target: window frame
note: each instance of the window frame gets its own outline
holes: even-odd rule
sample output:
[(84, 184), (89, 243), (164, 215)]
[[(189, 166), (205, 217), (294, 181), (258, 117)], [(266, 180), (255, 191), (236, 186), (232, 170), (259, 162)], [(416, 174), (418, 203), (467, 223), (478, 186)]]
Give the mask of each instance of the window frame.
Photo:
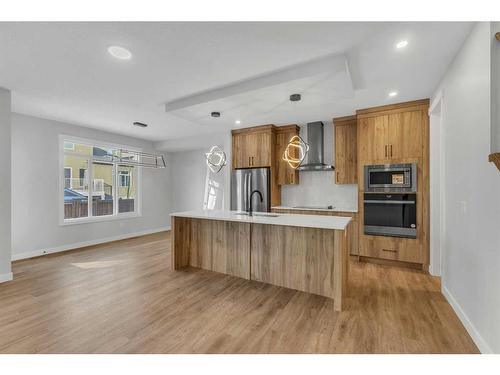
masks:
[[(59, 173), (60, 179), (58, 192), (59, 210), (59, 223), (61, 226), (119, 220), (142, 217), (142, 168), (134, 167), (134, 172), (133, 177), (136, 189), (136, 194), (134, 208), (134, 212), (119, 213), (118, 190), (119, 182), (118, 177), (118, 163), (109, 163), (113, 169), (113, 215), (92, 216), (93, 165), (95, 161), (102, 163), (104, 161), (94, 158), (93, 153), (88, 157), (64, 148), (64, 143), (69, 142), (94, 147), (125, 149), (141, 152), (141, 148), (125, 145), (123, 145), (66, 135), (59, 135), (59, 136)], [(89, 181), (88, 202), (88, 216), (79, 218), (72, 218), (66, 219), (64, 216), (64, 200), (65, 178), (64, 174), (65, 164), (64, 160), (66, 155), (71, 155), (87, 159), (87, 177)]]

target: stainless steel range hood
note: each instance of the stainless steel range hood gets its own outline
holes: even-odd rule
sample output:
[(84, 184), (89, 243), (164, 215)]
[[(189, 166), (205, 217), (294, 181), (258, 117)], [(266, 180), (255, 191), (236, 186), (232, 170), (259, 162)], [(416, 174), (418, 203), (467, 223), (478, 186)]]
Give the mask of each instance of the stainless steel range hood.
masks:
[(328, 165), (324, 163), (324, 126), (322, 122), (318, 121), (316, 122), (312, 122), (307, 124), (307, 142), (309, 146), (309, 150), (307, 154), (307, 158), (306, 162), (296, 169), (300, 171), (331, 171), (335, 169), (332, 165)]

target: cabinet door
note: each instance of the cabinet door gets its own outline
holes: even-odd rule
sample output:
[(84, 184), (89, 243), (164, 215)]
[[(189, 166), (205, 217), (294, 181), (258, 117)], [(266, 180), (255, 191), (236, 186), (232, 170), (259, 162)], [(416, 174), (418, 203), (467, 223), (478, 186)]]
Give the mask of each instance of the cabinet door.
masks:
[(257, 133), (252, 133), (247, 135), (246, 140), (248, 155), (250, 158), (250, 167), (270, 167), (272, 163), (271, 164), (272, 146), (272, 136), (271, 132), (261, 132)]
[(359, 250), (359, 255), (374, 258), (402, 261), (414, 263), (422, 263), (422, 253), (420, 243), (418, 239), (410, 239), (390, 237), (363, 235), (360, 237)]
[(232, 153), (233, 167), (234, 169), (239, 168), (246, 168), (250, 167), (250, 158), (248, 155), (248, 149), (246, 139), (246, 134), (237, 134), (233, 136), (233, 142)]
[(392, 159), (417, 158), (422, 156), (423, 117), (422, 111), (416, 110), (389, 115), (388, 123), (389, 125), (388, 131), (389, 137), (389, 157)]
[[(290, 164), (283, 159), (283, 155), (288, 144), (290, 140), (294, 135), (298, 135), (298, 131), (292, 130), (294, 131), (279, 132), (276, 137), (277, 137), (277, 144), (276, 155), (278, 170), (278, 185), (298, 184), (299, 180), (298, 171), (288, 165)], [(292, 149), (294, 157), (298, 157), (297, 153), (295, 148)]]
[(334, 125), (335, 133), (335, 182), (338, 184), (357, 184), (357, 127), (355, 121), (354, 123), (345, 125)]
[(384, 160), (388, 158), (388, 118), (387, 114), (382, 116), (377, 116), (359, 119), (358, 124), (358, 128), (359, 136), (358, 134), (359, 161), (369, 162)]

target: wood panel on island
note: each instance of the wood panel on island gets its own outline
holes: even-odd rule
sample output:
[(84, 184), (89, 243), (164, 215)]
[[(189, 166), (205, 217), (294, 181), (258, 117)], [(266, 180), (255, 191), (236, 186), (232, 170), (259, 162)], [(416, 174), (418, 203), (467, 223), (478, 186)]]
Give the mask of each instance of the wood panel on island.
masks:
[(365, 165), (371, 165), (415, 163), (417, 168), (416, 215), (416, 238), (406, 238), (379, 236), (365, 234), (364, 225), (364, 203), (365, 183), (364, 178), (359, 177), (359, 206), (359, 254), (361, 260), (385, 260), (392, 264), (396, 264), (428, 270), (429, 262), (429, 212), (430, 208), (429, 199), (429, 119), (428, 115), (429, 99), (415, 101), (365, 109), (357, 111), (357, 124), (358, 176), (363, 176)]
[(293, 209), (279, 208), (272, 208), (273, 213), (289, 214), (312, 215), (337, 216), (346, 217), (350, 217), (352, 220), (347, 230), (348, 243), (348, 247), (350, 255), (359, 255), (358, 246), (359, 239), (358, 218), (358, 214), (355, 212), (340, 211), (328, 210), (314, 210), (310, 209), (304, 210)]
[(314, 222), (305, 222), (300, 216), (260, 217), (249, 217), (229, 212), (212, 214), (202, 211), (171, 214), (172, 265), (174, 270), (180, 270), (185, 267), (195, 267), (231, 275), (249, 280), (253, 280), (332, 298), (335, 312), (342, 310), (347, 291), (349, 262), (347, 249), (349, 241), (346, 233), (351, 223), (345, 217), (334, 220), (319, 219)]

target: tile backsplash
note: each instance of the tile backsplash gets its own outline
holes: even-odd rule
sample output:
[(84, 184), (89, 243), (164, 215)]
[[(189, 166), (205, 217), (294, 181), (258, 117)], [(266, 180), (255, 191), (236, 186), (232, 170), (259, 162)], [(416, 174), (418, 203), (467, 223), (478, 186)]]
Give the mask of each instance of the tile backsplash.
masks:
[(290, 185), (282, 186), (282, 197), (281, 206), (325, 206), (332, 205), (338, 208), (357, 208), (358, 204), (358, 185), (338, 185), (334, 183), (334, 171), (307, 172), (300, 172), (300, 184), (296, 185)]

